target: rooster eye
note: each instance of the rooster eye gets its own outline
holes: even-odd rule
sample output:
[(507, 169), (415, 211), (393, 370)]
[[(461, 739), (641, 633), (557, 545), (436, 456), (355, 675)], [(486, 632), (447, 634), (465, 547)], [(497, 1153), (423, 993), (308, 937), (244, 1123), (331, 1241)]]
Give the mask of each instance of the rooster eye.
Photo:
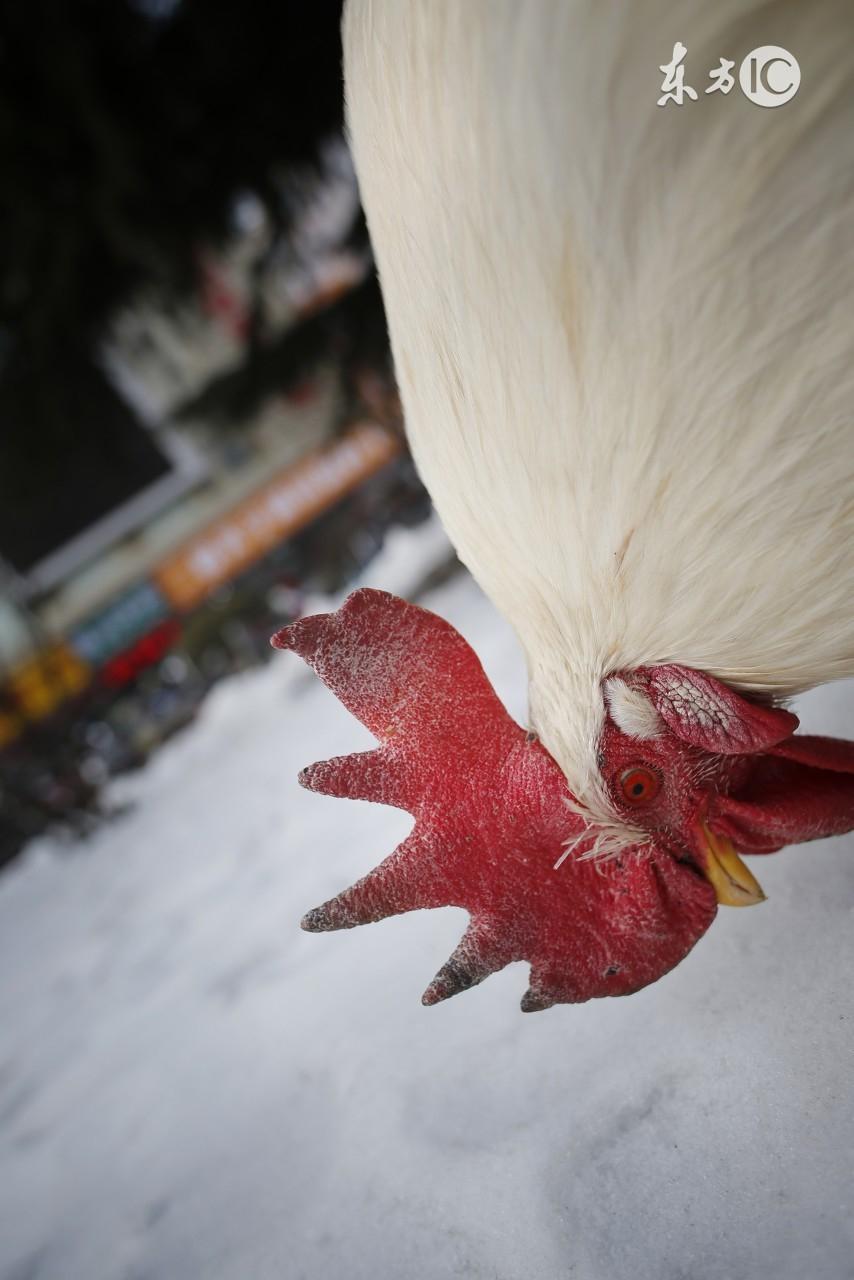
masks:
[(631, 805), (641, 806), (650, 802), (660, 792), (661, 782), (659, 775), (648, 768), (641, 766), (633, 766), (619, 774), (619, 788), (624, 799)]

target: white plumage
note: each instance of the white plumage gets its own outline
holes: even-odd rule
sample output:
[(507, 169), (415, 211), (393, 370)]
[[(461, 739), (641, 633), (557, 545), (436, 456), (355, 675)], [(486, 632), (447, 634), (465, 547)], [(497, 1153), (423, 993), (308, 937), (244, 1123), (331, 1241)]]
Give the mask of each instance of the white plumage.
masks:
[[(530, 670), (532, 720), (583, 805), (601, 822), (613, 817), (596, 765), (605, 675), (634, 666), (675, 662), (712, 673), (737, 687), (782, 696), (854, 672), (854, 245), (854, 92), (851, 81), (854, 11), (846, 0), (802, 4), (693, 0), (616, 4), (595, 0), (349, 0), (344, 27), (348, 119), (362, 192), (380, 271), (409, 435), (418, 466), (460, 556), (519, 634)], [(705, 95), (710, 69), (766, 43), (783, 45), (799, 60), (803, 80), (796, 98), (773, 111), (754, 106), (740, 91)], [(663, 65), (678, 40), (687, 46), (686, 76), (699, 98), (658, 108)]]

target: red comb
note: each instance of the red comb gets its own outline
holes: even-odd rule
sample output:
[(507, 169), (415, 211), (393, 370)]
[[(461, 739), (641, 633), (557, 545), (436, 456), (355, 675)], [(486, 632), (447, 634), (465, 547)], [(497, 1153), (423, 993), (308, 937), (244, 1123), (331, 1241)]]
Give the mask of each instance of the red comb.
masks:
[[(277, 633), (272, 645), (298, 653), (341, 701), (380, 741), (377, 749), (312, 765), (300, 774), (301, 785), (324, 794), (375, 801), (405, 809), (416, 818), (412, 833), (386, 860), (356, 884), (306, 915), (302, 927), (314, 932), (348, 928), (418, 908), (452, 905), (468, 909), (472, 920), (456, 950), (423, 994), (424, 1004), (434, 1004), (476, 984), (515, 959), (531, 964), (530, 986), (521, 1003), (525, 1012), (606, 995), (627, 994), (660, 977), (683, 957), (709, 925), (717, 910), (712, 886), (674, 859), (630, 850), (607, 863), (577, 858), (595, 837), (566, 803), (571, 798), (562, 772), (540, 743), (508, 717), (468, 643), (442, 618), (381, 591), (361, 589), (335, 613), (305, 618)], [(555, 869), (568, 841), (581, 837), (576, 853)]]

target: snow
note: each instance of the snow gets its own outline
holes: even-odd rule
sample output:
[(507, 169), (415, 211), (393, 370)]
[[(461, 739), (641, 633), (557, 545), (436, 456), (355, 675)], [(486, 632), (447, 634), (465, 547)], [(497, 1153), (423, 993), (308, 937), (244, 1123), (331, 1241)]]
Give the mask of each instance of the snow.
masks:
[[(750, 911), (723, 910), (707, 936), (674, 972), (639, 995), (525, 1016), (517, 1009), (527, 974), (518, 964), (447, 1004), (424, 1010), (418, 997), (463, 932), (463, 912), (426, 912), (339, 934), (306, 936), (298, 918), (374, 865), (408, 830), (406, 814), (302, 792), (294, 775), (313, 760), (371, 745), (369, 736), (291, 654), (215, 690), (195, 725), (113, 793), (131, 806), (80, 846), (45, 837), (0, 878), (0, 1280), (417, 1280), (456, 1276), (500, 1280), (758, 1280), (840, 1280), (854, 1260), (854, 1008), (854, 839), (823, 842), (754, 862), (770, 901)], [(513, 714), (524, 720), (524, 670), (512, 636), (468, 578), (460, 574), (425, 600), (468, 636)], [(434, 526), (398, 537), (370, 573), (370, 583), (401, 591), (446, 550)], [(854, 687), (835, 686), (802, 700), (806, 728), (850, 734)]]

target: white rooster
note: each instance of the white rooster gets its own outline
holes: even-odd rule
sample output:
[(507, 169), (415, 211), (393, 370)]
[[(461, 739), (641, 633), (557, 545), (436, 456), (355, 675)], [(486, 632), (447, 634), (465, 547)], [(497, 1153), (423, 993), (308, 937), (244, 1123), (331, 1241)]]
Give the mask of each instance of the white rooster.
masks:
[[(797, 722), (780, 702), (817, 683), (854, 674), (854, 90), (851, 73), (854, 11), (846, 1), (607, 4), (599, 0), (349, 0), (344, 22), (346, 105), (357, 170), (380, 273), (408, 433), (418, 467), (461, 559), (516, 630), (528, 660), (532, 735), (510, 736), (475, 659), (445, 623), (373, 593), (359, 593), (340, 615), (296, 625), (276, 641), (304, 655), (385, 744), (374, 754), (316, 766), (303, 779), (315, 789), (400, 803), (417, 815), (411, 839), (364, 882), (306, 918), (311, 929), (342, 927), (416, 906), (455, 902), (472, 911), (472, 928), (424, 998), (432, 1004), (517, 957), (533, 962), (525, 1009), (636, 989), (676, 963), (713, 918), (716, 901), (750, 903), (763, 895), (735, 851), (763, 852), (854, 826), (854, 752), (849, 744), (792, 734)], [(800, 64), (800, 91), (773, 111), (757, 105), (739, 85), (739, 67), (752, 51), (775, 44)], [(753, 74), (772, 93), (778, 82), (757, 54)]]

